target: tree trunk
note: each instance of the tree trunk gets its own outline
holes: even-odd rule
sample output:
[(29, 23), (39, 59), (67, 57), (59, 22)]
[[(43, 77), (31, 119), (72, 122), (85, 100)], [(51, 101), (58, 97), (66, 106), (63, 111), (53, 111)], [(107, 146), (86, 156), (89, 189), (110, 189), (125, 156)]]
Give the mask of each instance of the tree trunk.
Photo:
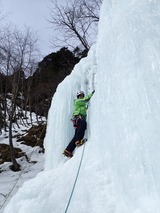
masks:
[(15, 156), (14, 148), (12, 138), (12, 116), (10, 116), (9, 129), (9, 141), (10, 149), (11, 161), (13, 165), (10, 166), (11, 170), (16, 171), (20, 171), (20, 166), (17, 162)]
[(1, 104), (0, 107), (0, 135), (2, 133), (3, 123), (3, 117), (1, 108)]

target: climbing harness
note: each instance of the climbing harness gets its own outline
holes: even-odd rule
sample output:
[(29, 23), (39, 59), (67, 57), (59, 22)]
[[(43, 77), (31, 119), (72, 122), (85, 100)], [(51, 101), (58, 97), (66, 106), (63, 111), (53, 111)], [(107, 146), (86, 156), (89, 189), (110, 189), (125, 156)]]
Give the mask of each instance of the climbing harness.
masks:
[(70, 196), (65, 210), (64, 213), (67, 213), (68, 209), (70, 205), (71, 200), (75, 189), (76, 184), (78, 179), (81, 166), (84, 154), (85, 148), (85, 144), (84, 144), (82, 153), (79, 165), (76, 177), (74, 182)]

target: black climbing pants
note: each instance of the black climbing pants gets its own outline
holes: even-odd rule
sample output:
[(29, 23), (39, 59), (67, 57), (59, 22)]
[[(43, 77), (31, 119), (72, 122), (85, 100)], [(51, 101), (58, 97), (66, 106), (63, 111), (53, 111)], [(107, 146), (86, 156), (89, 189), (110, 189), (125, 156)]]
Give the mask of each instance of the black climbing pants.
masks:
[(87, 124), (85, 119), (78, 119), (77, 126), (75, 130), (75, 132), (74, 136), (66, 148), (66, 150), (67, 150), (72, 153), (74, 151), (75, 147), (76, 147), (75, 142), (80, 140), (83, 139), (85, 133), (86, 127), (87, 129)]

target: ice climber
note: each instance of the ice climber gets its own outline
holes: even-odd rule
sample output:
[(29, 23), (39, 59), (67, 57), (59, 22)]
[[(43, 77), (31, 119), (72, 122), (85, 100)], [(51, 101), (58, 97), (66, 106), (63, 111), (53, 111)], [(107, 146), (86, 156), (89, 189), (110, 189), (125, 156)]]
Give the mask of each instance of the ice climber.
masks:
[(76, 147), (83, 145), (84, 141), (84, 137), (85, 131), (87, 127), (86, 119), (87, 113), (87, 104), (93, 95), (95, 91), (95, 89), (93, 92), (85, 97), (85, 95), (83, 91), (78, 92), (77, 95), (77, 99), (74, 100), (74, 107), (73, 116), (71, 120), (73, 123), (74, 129), (75, 127), (75, 132), (74, 136), (64, 151), (63, 154), (68, 157), (72, 157), (73, 156), (73, 152)]

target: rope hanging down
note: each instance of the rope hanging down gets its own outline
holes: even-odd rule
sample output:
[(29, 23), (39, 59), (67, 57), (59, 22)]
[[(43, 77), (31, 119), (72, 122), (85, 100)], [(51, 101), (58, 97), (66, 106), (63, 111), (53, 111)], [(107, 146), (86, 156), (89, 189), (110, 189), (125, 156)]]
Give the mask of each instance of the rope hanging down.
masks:
[(85, 143), (84, 142), (83, 149), (80, 161), (77, 173), (73, 186), (69, 199), (65, 210), (65, 213), (67, 213), (68, 209), (70, 205), (71, 200), (74, 192), (75, 188), (78, 178), (81, 166), (84, 154), (85, 147)]

